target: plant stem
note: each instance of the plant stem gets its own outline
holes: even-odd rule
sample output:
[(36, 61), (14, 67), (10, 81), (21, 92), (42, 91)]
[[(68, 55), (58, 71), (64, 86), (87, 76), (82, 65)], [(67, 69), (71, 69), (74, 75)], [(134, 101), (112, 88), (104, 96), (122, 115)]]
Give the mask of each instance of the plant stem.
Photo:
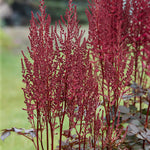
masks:
[(82, 119), (83, 113), (82, 113), (80, 125), (79, 138), (79, 150), (81, 149), (81, 137), (82, 125)]
[(84, 145), (83, 149), (85, 150), (86, 146), (86, 130), (85, 132), (84, 141)]
[(42, 126), (40, 123), (40, 127), (41, 139), (40, 139), (42, 150), (44, 150), (43, 142), (42, 138), (43, 139), (42, 133), (43, 135)]
[(95, 112), (94, 123), (94, 150), (95, 150), (96, 144), (96, 132), (95, 134), (96, 126), (96, 114)]
[(51, 135), (51, 150), (54, 150), (54, 131), (52, 123), (52, 120), (50, 118), (49, 125), (50, 123)]
[(64, 109), (63, 115), (61, 119), (60, 120), (60, 135), (59, 146), (59, 150), (61, 150), (62, 140), (62, 135), (63, 125), (65, 114), (66, 101), (65, 100), (65, 105), (63, 109)]
[(46, 118), (46, 134), (47, 146), (47, 150), (49, 150), (49, 136), (48, 123), (47, 119)]
[(39, 116), (40, 118), (39, 114), (38, 101), (37, 103), (37, 110), (36, 108), (37, 112), (37, 136), (36, 134), (37, 140), (37, 150), (39, 150), (39, 137), (38, 133), (39, 129), (38, 130), (39, 126)]

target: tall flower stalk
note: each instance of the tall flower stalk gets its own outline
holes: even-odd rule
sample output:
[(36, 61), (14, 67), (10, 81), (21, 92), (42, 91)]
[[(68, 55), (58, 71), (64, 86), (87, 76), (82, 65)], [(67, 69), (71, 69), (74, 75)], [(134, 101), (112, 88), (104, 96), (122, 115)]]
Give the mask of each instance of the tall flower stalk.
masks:
[(51, 138), (51, 148), (54, 149), (54, 131), (56, 124), (57, 109), (54, 108), (58, 107), (59, 108), (60, 106), (56, 100), (57, 95), (56, 94), (56, 85), (58, 70), (59, 66), (59, 62), (57, 61), (58, 57), (58, 52), (55, 50), (54, 43), (53, 28), (51, 27), (49, 32), (50, 20), (50, 16), (46, 17), (45, 9), (44, 5), (44, 1), (41, 1), (40, 9), (41, 15), (38, 14), (38, 21), (34, 16), (32, 12), (32, 18), (30, 24), (31, 24), (30, 29), (30, 33), (29, 37), (31, 46), (32, 47), (28, 48), (29, 58), (25, 55), (23, 51), (22, 52), (24, 59), (22, 59), (22, 64), (23, 82), (27, 85), (23, 88), (25, 99), (26, 109), (28, 114), (28, 118), (33, 128), (36, 129), (37, 139), (37, 150), (40, 149), (40, 143), (43, 150), (44, 149), (43, 144), (43, 131), (46, 127), (47, 145), (47, 149), (49, 149), (49, 126), (50, 124)]
[[(119, 1), (112, 0), (114, 1), (93, 0), (89, 6), (90, 11), (87, 11), (87, 14), (89, 22), (89, 40), (88, 38), (89, 45), (89, 49), (92, 55), (92, 60), (97, 71), (99, 86), (100, 84), (100, 93), (101, 97), (100, 98), (103, 104), (106, 117), (106, 125), (105, 134), (108, 140), (108, 144), (103, 136), (103, 145), (106, 145), (107, 149), (112, 148), (114, 143), (111, 144), (110, 142), (113, 135), (110, 131), (113, 125), (115, 131), (119, 130), (115, 126), (115, 120), (118, 116), (118, 107), (120, 104), (122, 96), (126, 91), (126, 87), (131, 80), (133, 62), (129, 52), (130, 47), (128, 45), (128, 33), (126, 21), (129, 14), (125, 14), (125, 11), (129, 13), (129, 8), (130, 6), (127, 0), (126, 4), (124, 4), (124, 1)], [(118, 133), (118, 137), (120, 136)]]
[[(60, 128), (59, 129), (59, 149), (61, 150), (62, 146), (63, 125), (65, 117), (69, 117), (69, 132), (68, 137), (69, 137), (73, 128), (74, 128), (77, 134), (79, 142), (79, 150), (81, 147), (81, 142), (83, 139), (86, 140), (86, 135), (88, 132), (88, 128), (96, 111), (97, 104), (96, 100), (98, 95), (97, 83), (93, 77), (92, 72), (92, 68), (89, 62), (89, 55), (86, 49), (86, 41), (83, 37), (84, 32), (80, 28), (77, 20), (76, 9), (70, 0), (68, 8), (70, 8), (66, 12), (65, 18), (61, 17), (61, 22), (59, 24), (60, 31), (58, 33), (58, 27), (56, 23), (54, 27), (50, 25), (50, 17), (46, 17), (45, 9), (44, 5), (44, 1), (41, 1), (40, 9), (41, 15), (38, 14), (38, 20), (32, 15), (29, 40), (30, 39), (31, 46), (28, 50), (30, 56), (29, 58), (22, 52), (24, 59), (22, 59), (22, 64), (23, 82), (27, 85), (23, 88), (25, 99), (26, 109), (28, 114), (28, 118), (33, 128), (36, 129), (37, 139), (37, 150), (40, 149), (40, 143), (43, 150), (44, 149), (43, 142), (43, 130), (46, 130), (46, 144), (47, 150), (49, 149), (49, 139), (51, 139), (51, 149), (54, 150), (54, 136), (56, 127)], [(59, 125), (56, 121), (57, 117), (59, 120)]]
[[(149, 29), (147, 28), (149, 15), (150, 13), (149, 9), (150, 5), (148, 0), (144, 1), (144, 0), (137, 1), (133, 0), (131, 3), (131, 8), (132, 8), (130, 13), (131, 13), (130, 27), (129, 28), (130, 40), (132, 47), (132, 51), (134, 63), (134, 74), (133, 78), (134, 82), (138, 84), (139, 86), (147, 88), (146, 87), (147, 78), (145, 72), (146, 71), (144, 65), (142, 64), (143, 60), (143, 59), (146, 55), (145, 50), (143, 50), (147, 47), (148, 39), (146, 34), (149, 32)], [(140, 95), (136, 95), (140, 98), (135, 97), (134, 100), (134, 104), (133, 102), (134, 106), (139, 98), (140, 101), (140, 114), (142, 110), (142, 94)]]

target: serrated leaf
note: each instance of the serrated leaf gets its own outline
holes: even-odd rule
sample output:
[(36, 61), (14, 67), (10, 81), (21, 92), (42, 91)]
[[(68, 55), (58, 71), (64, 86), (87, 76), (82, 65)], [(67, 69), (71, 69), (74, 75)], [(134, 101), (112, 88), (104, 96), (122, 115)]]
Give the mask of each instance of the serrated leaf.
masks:
[(143, 135), (138, 134), (137, 133), (136, 137), (143, 140), (145, 139), (141, 136)]
[(124, 121), (130, 118), (130, 115), (129, 114), (125, 114), (123, 115), (122, 116), (122, 121)]
[(36, 137), (36, 133), (32, 131), (30, 132), (29, 132), (32, 138)]
[(32, 138), (36, 137), (36, 131), (35, 133), (34, 129), (27, 129), (29, 130), (24, 130), (24, 133), (29, 134), (30, 134)]
[(149, 143), (150, 141), (150, 136), (146, 136), (148, 137), (146, 138)]
[(118, 107), (120, 111), (120, 113), (128, 114), (130, 112), (129, 108), (128, 108), (124, 106), (120, 106)]
[(137, 135), (138, 138), (144, 140), (148, 140), (146, 141), (150, 142), (150, 130), (146, 128), (146, 129), (143, 130), (139, 133)]
[(4, 141), (6, 137), (7, 139), (8, 135), (9, 137), (11, 133), (10, 132), (10, 131), (4, 131), (1, 136), (1, 139)]
[(124, 94), (122, 97), (123, 100), (125, 101), (130, 99), (134, 97), (134, 95), (128, 95)]
[(20, 128), (21, 129), (13, 128), (14, 130), (14, 132), (19, 133), (17, 132), (22, 132), (24, 130)]
[(139, 87), (134, 81), (133, 84), (130, 85), (131, 88), (135, 89)]
[(136, 119), (134, 119), (130, 121), (131, 124), (139, 126), (141, 125), (140, 121)]
[(139, 128), (132, 124), (129, 124), (128, 129), (128, 131), (134, 134), (136, 134), (141, 130), (137, 129)]
[(150, 135), (150, 129), (148, 129), (146, 128), (147, 135)]
[(145, 131), (141, 132), (140, 131), (141, 136), (146, 139), (147, 136)]
[(28, 129), (23, 131), (26, 132), (24, 133), (30, 134), (30, 132), (34, 132), (34, 129)]
[(146, 132), (146, 140), (150, 142), (150, 130), (146, 128), (145, 130)]

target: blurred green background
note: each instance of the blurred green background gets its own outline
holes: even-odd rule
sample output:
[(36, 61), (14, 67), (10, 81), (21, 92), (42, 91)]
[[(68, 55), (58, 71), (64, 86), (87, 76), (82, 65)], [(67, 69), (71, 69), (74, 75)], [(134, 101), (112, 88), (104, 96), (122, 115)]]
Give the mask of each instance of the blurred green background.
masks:
[[(21, 87), (23, 87), (21, 72), (21, 66), (20, 61), (21, 55), (20, 51), (21, 47), (26, 45), (26, 43), (24, 43), (23, 37), (20, 37), (18, 30), (23, 30), (21, 27), (19, 29), (15, 28), (9, 28), (7, 27), (3, 29), (0, 29), (0, 34), (1, 64), (1, 80), (0, 82), (1, 88), (0, 99), (1, 97), (0, 111), (0, 115), (1, 119), (0, 124), (0, 130), (2, 129), (15, 127), (20, 128), (31, 128), (30, 124), (28, 122), (26, 112), (21, 109), (25, 107), (24, 102), (23, 91), (22, 93)], [(0, 140), (0, 149), (3, 150), (18, 150), (22, 149), (22, 145), (24, 150), (31, 150), (33, 149), (32, 144), (28, 140), (21, 136), (16, 136), (16, 135), (12, 133), (12, 135), (4, 141)], [(24, 30), (27, 30), (27, 29), (24, 28)], [(21, 41), (17, 41), (17, 39), (19, 40)]]
[[(25, 0), (27, 1), (21, 0), (0, 0), (0, 18), (2, 18), (2, 24), (7, 25), (29, 25), (29, 21), (31, 17), (31, 12), (32, 10), (36, 17), (37, 16), (36, 13), (40, 11), (38, 10), (39, 6), (39, 1), (41, 0)], [(46, 8), (46, 12), (51, 15), (52, 23), (54, 24), (59, 18), (60, 20), (60, 15), (63, 15), (68, 5), (68, 0), (45, 0)], [(86, 0), (73, 0), (73, 3), (77, 5), (78, 19), (79, 19), (81, 24), (87, 24), (87, 20), (88, 21), (85, 13), (85, 9), (88, 8), (88, 1)]]
[[(30, 30), (28, 30), (31, 10), (33, 10), (35, 16), (38, 10), (39, 0), (26, 0), (28, 1), (20, 0), (0, 0), (0, 130), (13, 127), (30, 129), (31, 127), (27, 119), (26, 111), (21, 109), (25, 107), (24, 102), (24, 98), (22, 89), (21, 88), (25, 85), (22, 83), (21, 66), (21, 50), (26, 50), (29, 45), (28, 35)], [(4, 142), (0, 139), (0, 150), (21, 150), (19, 149), (28, 150), (33, 150), (34, 148), (31, 142), (27, 139), (22, 136), (19, 136), (14, 133), (11, 133), (11, 136), (5, 139)], [(60, 18), (60, 15), (64, 15), (67, 5), (68, 0), (46, 0), (45, 2), (47, 7), (46, 12), (51, 15), (52, 19), (52, 24)], [(88, 5), (86, 0), (74, 0), (74, 2), (77, 6), (78, 16), (78, 20), (79, 18), (81, 24), (84, 24), (83, 28), (86, 30), (87, 28), (86, 24), (87, 20), (85, 13), (85, 9)], [(4, 11), (8, 9), (8, 12)], [(23, 12), (20, 11), (23, 10)], [(59, 141), (55, 142), (56, 143)]]

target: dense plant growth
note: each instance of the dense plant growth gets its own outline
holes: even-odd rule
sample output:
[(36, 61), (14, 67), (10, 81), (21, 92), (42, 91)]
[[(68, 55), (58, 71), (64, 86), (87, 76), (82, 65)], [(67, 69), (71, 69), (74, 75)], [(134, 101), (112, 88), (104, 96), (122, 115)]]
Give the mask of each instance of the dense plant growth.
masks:
[[(55, 149), (55, 137), (59, 135), (59, 143), (56, 149), (62, 150), (89, 149), (97, 150), (101, 149), (105, 150), (120, 149), (149, 149), (150, 141), (150, 124), (149, 120), (150, 110), (150, 34), (150, 4), (148, 0), (95, 0), (89, 1), (89, 7), (86, 11), (89, 23), (89, 34), (87, 38), (84, 37), (84, 31), (81, 30), (77, 19), (76, 6), (69, 0), (69, 4), (64, 17), (61, 16), (61, 20), (53, 26), (51, 24), (51, 19), (49, 15), (47, 16), (45, 12), (44, 0), (42, 0), (40, 7), (41, 15), (38, 14), (38, 20), (32, 15), (29, 38), (31, 46), (28, 50), (29, 56), (22, 51), (23, 56), (22, 65), (23, 82), (25, 83), (25, 87), (23, 88), (28, 119), (31, 124), (32, 129), (28, 130), (13, 128), (3, 130), (1, 138), (4, 140), (12, 131), (22, 135), (30, 139), (37, 150), (43, 149), (51, 150)], [(66, 120), (68, 124), (64, 126)]]

